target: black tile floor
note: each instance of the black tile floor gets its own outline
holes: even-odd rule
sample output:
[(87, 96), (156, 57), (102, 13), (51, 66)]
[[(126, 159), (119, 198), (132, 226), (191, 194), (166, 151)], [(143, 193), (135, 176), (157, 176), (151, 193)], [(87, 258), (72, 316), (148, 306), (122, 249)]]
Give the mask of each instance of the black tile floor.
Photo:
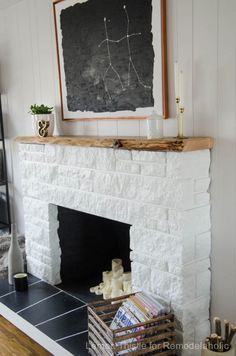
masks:
[(83, 287), (78, 290), (78, 285), (66, 286), (53, 286), (46, 283), (33, 276), (29, 275), (29, 287), (27, 292), (15, 292), (13, 287), (8, 285), (7, 280), (0, 280), (0, 302), (29, 322), (74, 355), (83, 356), (88, 355), (87, 346), (87, 303), (97, 298), (92, 295), (88, 292), (88, 287)]

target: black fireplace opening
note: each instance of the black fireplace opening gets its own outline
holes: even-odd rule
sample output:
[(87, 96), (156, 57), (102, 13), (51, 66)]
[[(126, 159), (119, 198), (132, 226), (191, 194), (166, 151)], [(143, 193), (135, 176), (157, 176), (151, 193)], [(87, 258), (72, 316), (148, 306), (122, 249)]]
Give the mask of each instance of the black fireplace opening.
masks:
[(111, 220), (82, 212), (58, 206), (58, 217), (59, 223), (58, 234), (62, 253), (61, 256), (61, 278), (62, 282), (61, 287), (84, 299), (93, 300), (93, 298), (89, 291), (90, 287), (97, 285), (102, 282), (102, 271), (111, 270), (111, 261), (115, 258), (121, 258), (123, 261), (124, 271), (131, 271), (130, 252), (130, 229), (131, 225)]

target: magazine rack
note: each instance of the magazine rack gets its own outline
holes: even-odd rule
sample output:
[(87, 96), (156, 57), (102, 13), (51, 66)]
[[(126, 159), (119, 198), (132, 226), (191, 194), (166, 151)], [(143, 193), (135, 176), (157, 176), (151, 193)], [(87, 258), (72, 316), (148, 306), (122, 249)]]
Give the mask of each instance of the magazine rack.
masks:
[(174, 314), (169, 314), (163, 315), (145, 322), (113, 330), (109, 327), (118, 309), (129, 296), (130, 295), (108, 300), (95, 302), (88, 305), (88, 342), (90, 355), (95, 356), (131, 355), (163, 355), (161, 356), (175, 355), (176, 353), (174, 345), (176, 344), (175, 338), (176, 334), (175, 329)]

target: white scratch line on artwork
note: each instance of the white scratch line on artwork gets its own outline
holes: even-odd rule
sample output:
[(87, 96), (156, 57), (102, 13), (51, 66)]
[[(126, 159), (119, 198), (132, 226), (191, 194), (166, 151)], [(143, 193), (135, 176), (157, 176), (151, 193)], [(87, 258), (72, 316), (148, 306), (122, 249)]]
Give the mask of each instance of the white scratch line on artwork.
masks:
[(132, 56), (130, 42), (130, 38), (136, 36), (141, 36), (142, 32), (129, 34), (130, 26), (130, 22), (129, 15), (125, 4), (123, 8), (125, 12), (127, 21), (127, 26), (126, 35), (117, 40), (110, 39), (108, 34), (107, 23), (107, 19), (108, 18), (104, 17), (104, 22), (106, 38), (97, 46), (100, 47), (105, 43), (107, 44), (107, 49), (109, 61), (109, 64), (103, 76), (103, 80), (105, 89), (108, 95), (110, 100), (112, 100), (109, 90), (106, 84), (106, 78), (110, 69), (115, 74), (119, 81), (121, 86), (122, 90), (126, 90), (125, 89), (120, 76), (116, 69), (114, 67), (112, 63), (110, 47), (110, 43), (119, 43), (124, 40), (126, 39), (127, 43), (129, 60), (128, 71), (128, 76), (127, 85), (129, 88), (130, 84), (130, 79), (131, 67), (132, 67), (139, 83), (142, 86), (146, 89), (151, 89), (151, 86), (147, 85), (142, 81), (136, 68), (133, 61)]
[(108, 35), (107, 24), (107, 20), (105, 16), (104, 21), (107, 44), (107, 48), (109, 60), (109, 65), (105, 72), (104, 77), (103, 75), (103, 80), (105, 88), (105, 89), (107, 92), (110, 100), (111, 100), (111, 96), (109, 90), (106, 85), (105, 80), (107, 75), (110, 69), (111, 70), (114, 72), (118, 79), (121, 85), (122, 90), (124, 90), (124, 87), (120, 76), (112, 64), (111, 56), (110, 51), (109, 39)]
[(130, 76), (131, 66), (132, 66), (138, 80), (140, 84), (141, 85), (146, 89), (151, 89), (151, 86), (145, 85), (142, 80), (141, 80), (137, 70), (133, 62), (131, 51), (130, 42), (130, 37), (129, 33), (130, 21), (129, 17), (128, 12), (125, 5), (123, 7), (126, 14), (127, 22), (127, 41), (129, 56), (129, 63), (128, 80), (128, 87), (130, 84)]

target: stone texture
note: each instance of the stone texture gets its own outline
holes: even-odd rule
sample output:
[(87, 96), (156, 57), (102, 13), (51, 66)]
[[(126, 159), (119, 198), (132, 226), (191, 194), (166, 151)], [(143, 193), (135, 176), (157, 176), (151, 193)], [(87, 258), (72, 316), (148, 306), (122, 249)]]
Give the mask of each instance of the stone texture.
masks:
[[(209, 176), (210, 154), (208, 150), (184, 153), (133, 151), (53, 145), (41, 145), (21, 144), (19, 156), (21, 162), (25, 220), (26, 248), (29, 272), (53, 284), (60, 282), (60, 249), (57, 231), (57, 205), (118, 221), (132, 225), (130, 231), (130, 239), (133, 280), (133, 291), (142, 290), (154, 293), (170, 302), (173, 310), (176, 314), (180, 338), (186, 342), (200, 341), (209, 331), (210, 266), (211, 234), (209, 187), (210, 181)], [(192, 355), (189, 350), (184, 350), (182, 355)]]
[(124, 172), (132, 174), (139, 174), (140, 172), (140, 165), (136, 163), (128, 161), (124, 161), (118, 160), (116, 163), (116, 171), (120, 172)]
[(210, 154), (210, 150), (200, 150), (202, 151), (183, 152), (180, 157), (179, 153), (167, 152), (167, 177), (184, 178), (209, 178)]
[(165, 165), (166, 163), (166, 153), (162, 152), (158, 152), (142, 151), (137, 151), (133, 150), (132, 153), (132, 158), (134, 161), (147, 162), (154, 162)]
[(152, 162), (153, 163), (141, 163), (141, 174), (147, 176), (153, 176), (164, 177), (166, 174), (166, 169), (165, 165), (160, 163), (158, 164), (156, 164)]

